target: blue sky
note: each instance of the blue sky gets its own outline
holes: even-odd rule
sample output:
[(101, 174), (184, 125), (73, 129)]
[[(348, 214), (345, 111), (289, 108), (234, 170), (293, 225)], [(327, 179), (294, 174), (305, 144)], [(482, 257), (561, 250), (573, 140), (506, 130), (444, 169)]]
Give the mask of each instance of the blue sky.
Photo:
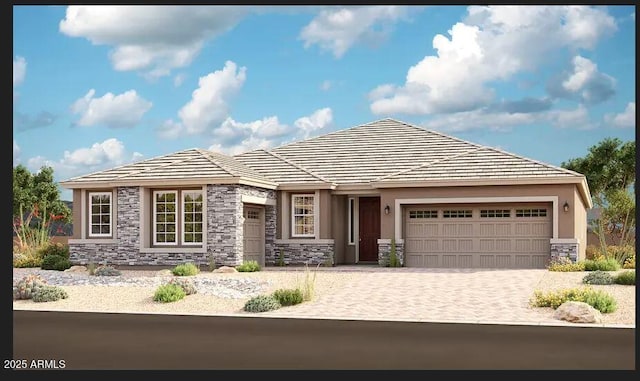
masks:
[[(389, 117), (556, 165), (568, 159), (585, 155), (588, 148), (608, 136), (635, 141), (635, 6), (582, 7), (377, 6), (331, 7), (317, 6), (225, 7), (217, 6), (13, 6), (13, 162), (37, 171), (44, 164), (55, 168), (56, 181), (193, 147), (233, 154), (253, 149), (274, 146)], [(70, 199), (70, 191), (62, 191), (63, 199)]]

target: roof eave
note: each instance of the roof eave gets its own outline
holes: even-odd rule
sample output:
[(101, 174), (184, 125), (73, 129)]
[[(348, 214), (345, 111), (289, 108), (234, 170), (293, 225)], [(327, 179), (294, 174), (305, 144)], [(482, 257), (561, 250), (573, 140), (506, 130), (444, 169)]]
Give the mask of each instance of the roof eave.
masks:
[(520, 178), (507, 178), (485, 179), (455, 179), (411, 181), (399, 180), (393, 181), (389, 180), (373, 182), (370, 184), (374, 188), (392, 188), (415, 187), (431, 187), (454, 186), (471, 186), (494, 185), (517, 185), (570, 184), (580, 184), (583, 180), (579, 177), (560, 177), (556, 178), (550, 177), (544, 177), (540, 178), (534, 177), (524, 177)]
[(215, 184), (237, 184), (253, 186), (269, 189), (276, 189), (278, 184), (273, 182), (241, 176), (242, 177), (222, 177), (214, 178), (210, 177), (188, 178), (154, 179), (146, 179), (126, 180), (128, 179), (93, 181), (86, 180), (84, 181), (65, 181), (58, 183), (63, 187), (69, 189), (98, 188), (111, 188), (121, 186), (177, 186), (192, 185)]
[(336, 185), (331, 183), (285, 183), (279, 185), (277, 189), (282, 191), (301, 190), (306, 190), (327, 189), (334, 190), (336, 187)]

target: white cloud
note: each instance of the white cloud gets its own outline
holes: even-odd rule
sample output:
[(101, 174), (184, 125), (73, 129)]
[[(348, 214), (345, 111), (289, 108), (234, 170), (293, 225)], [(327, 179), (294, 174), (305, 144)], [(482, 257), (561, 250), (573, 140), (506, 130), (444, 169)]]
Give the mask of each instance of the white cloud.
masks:
[(21, 150), (15, 139), (13, 141), (13, 164), (15, 165), (20, 162), (20, 154)]
[(436, 55), (428, 56), (409, 69), (403, 87), (386, 84), (375, 88), (369, 95), (372, 102), (370, 108), (376, 114), (402, 113), (413, 114), (425, 114), (468, 111), (482, 107), (490, 103), (494, 96), (494, 90), (488, 87), (489, 83), (507, 80), (517, 73), (534, 70), (549, 59), (551, 52), (566, 48), (592, 48), (601, 37), (616, 30), (615, 19), (606, 13), (606, 9), (578, 6), (470, 6), (465, 21), (456, 23), (448, 32), (450, 37), (439, 34), (432, 39)]
[(623, 112), (616, 114), (609, 114), (605, 115), (604, 120), (606, 124), (612, 125), (616, 127), (626, 128), (635, 127), (636, 123), (636, 106), (635, 102), (629, 102)]
[(303, 40), (305, 48), (317, 43), (322, 50), (331, 51), (336, 58), (341, 58), (355, 43), (366, 42), (374, 43), (384, 40), (389, 33), (393, 24), (398, 21), (405, 18), (408, 13), (408, 7), (392, 6), (365, 6), (361, 7), (344, 7), (337, 9), (324, 9), (307, 25), (301, 30), (299, 38)]
[(85, 148), (81, 148), (71, 151), (65, 150), (61, 159), (57, 160), (50, 160), (42, 156), (33, 157), (28, 160), (27, 167), (34, 172), (44, 165), (52, 166), (57, 178), (64, 179), (106, 169), (140, 160), (143, 155), (137, 152), (128, 153), (122, 142), (114, 138), (110, 138), (98, 143), (94, 143), (91, 147)]
[(181, 86), (186, 78), (186, 74), (184, 73), (180, 73), (174, 77), (174, 86), (177, 87)]
[(193, 135), (213, 130), (229, 116), (229, 99), (240, 90), (246, 78), (246, 67), (238, 68), (234, 62), (227, 61), (224, 68), (199, 78), (198, 87), (192, 94), (192, 99), (178, 111), (179, 123), (169, 119), (157, 130), (162, 138), (174, 138), (183, 133)]
[(302, 117), (296, 120), (294, 124), (298, 129), (298, 133), (302, 134), (303, 138), (306, 138), (313, 134), (318, 130), (322, 129), (330, 125), (333, 119), (332, 110), (329, 108), (324, 108), (317, 110), (309, 116)]
[[(615, 94), (615, 90), (616, 80), (612, 77), (598, 71), (597, 65), (588, 59), (578, 55), (572, 60), (573, 68), (573, 72), (567, 74), (566, 78), (556, 85), (552, 85), (549, 89), (551, 93), (557, 96), (578, 95), (581, 101), (587, 104), (593, 104), (602, 102), (608, 99)], [(557, 88), (559, 84), (562, 88)]]
[(26, 74), (26, 69), (27, 63), (24, 57), (16, 56), (13, 61), (13, 88), (19, 85), (24, 81)]
[(553, 125), (560, 128), (590, 129), (596, 127), (590, 120), (588, 110), (581, 104), (574, 109), (562, 110), (552, 110), (543, 114), (546, 118)]
[(152, 103), (138, 96), (135, 90), (130, 90), (116, 96), (110, 92), (99, 98), (94, 98), (95, 90), (91, 89), (85, 96), (77, 100), (71, 107), (72, 114), (80, 114), (80, 118), (76, 123), (81, 126), (91, 126), (101, 124), (114, 128), (124, 128), (133, 127), (139, 123), (145, 113), (152, 107)]
[(320, 88), (321, 90), (326, 91), (330, 90), (333, 84), (334, 83), (330, 80), (325, 80), (321, 83)]
[(169, 75), (171, 70), (189, 65), (201, 50), (205, 42), (233, 28), (250, 9), (250, 7), (225, 6), (105, 6), (91, 5), (93, 6), (68, 6), (64, 20), (60, 20), (59, 29), (66, 36), (86, 38), (95, 45), (108, 45), (114, 47), (109, 56), (115, 70), (124, 71), (134, 70), (141, 71), (152, 78)]

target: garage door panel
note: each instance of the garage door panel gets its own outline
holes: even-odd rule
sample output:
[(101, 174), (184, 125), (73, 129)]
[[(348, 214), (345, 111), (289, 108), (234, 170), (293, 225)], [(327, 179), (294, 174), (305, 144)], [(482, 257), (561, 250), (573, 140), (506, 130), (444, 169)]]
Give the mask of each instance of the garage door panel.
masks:
[[(497, 206), (487, 205), (431, 205), (427, 207), (415, 206), (406, 209), (413, 212), (415, 216), (425, 214), (419, 210), (437, 210), (437, 216), (432, 214), (429, 218), (410, 218), (409, 213), (405, 214), (405, 249), (407, 257), (407, 266), (421, 267), (470, 268), (474, 267), (487, 268), (544, 268), (549, 258), (551, 231), (551, 204), (506, 204)], [(527, 210), (534, 209), (545, 210), (547, 214), (541, 214), (534, 211), (527, 214)], [(450, 218), (445, 218), (445, 210)]]

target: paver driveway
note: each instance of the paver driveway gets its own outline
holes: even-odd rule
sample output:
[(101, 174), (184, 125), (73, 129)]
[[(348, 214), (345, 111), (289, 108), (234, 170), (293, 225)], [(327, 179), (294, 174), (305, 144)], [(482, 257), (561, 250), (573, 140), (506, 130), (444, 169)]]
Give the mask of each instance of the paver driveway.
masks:
[(277, 316), (323, 317), (332, 318), (399, 319), (437, 321), (558, 323), (539, 309), (530, 308), (528, 303), (536, 286), (546, 271), (541, 269), (493, 270), (469, 269), (380, 269), (372, 270), (342, 267), (338, 270), (364, 272), (355, 277), (350, 277), (343, 286), (328, 295), (324, 295), (310, 302), (280, 310), (273, 311), (265, 314)]

